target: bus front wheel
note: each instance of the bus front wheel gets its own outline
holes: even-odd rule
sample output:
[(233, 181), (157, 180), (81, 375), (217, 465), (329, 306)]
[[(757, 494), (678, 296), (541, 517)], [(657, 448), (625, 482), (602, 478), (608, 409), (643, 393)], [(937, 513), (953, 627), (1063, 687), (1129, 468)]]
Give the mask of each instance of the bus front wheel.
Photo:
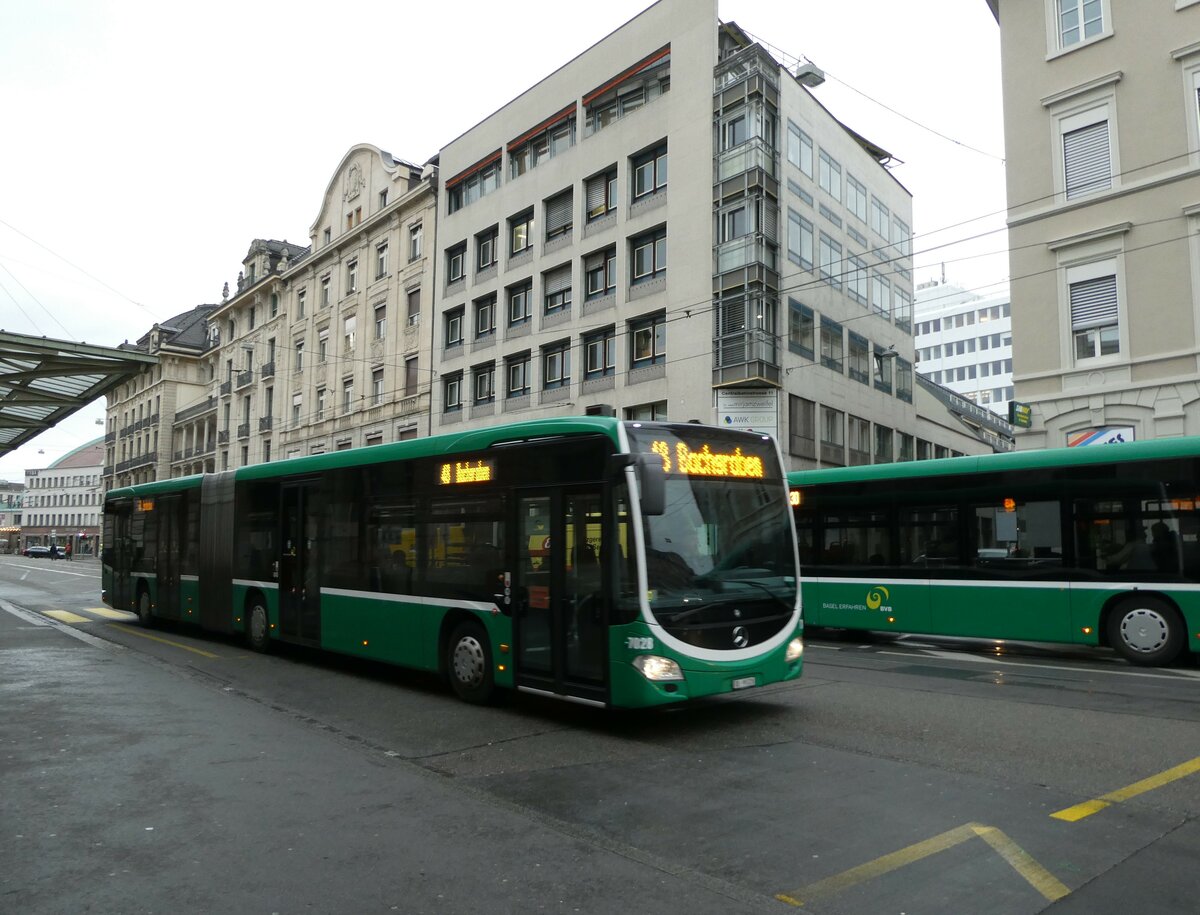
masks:
[(475, 703), (485, 703), (492, 698), (495, 687), (488, 638), (482, 626), (474, 622), (464, 622), (455, 627), (447, 645), (446, 669), (452, 686), (456, 694), (465, 701)]
[(1162, 666), (1172, 663), (1184, 646), (1183, 624), (1176, 611), (1160, 598), (1146, 596), (1128, 598), (1121, 602), (1110, 615), (1108, 623), (1108, 641), (1116, 651), (1131, 663), (1142, 666)]
[(137, 614), (140, 625), (147, 628), (152, 628), (154, 625), (154, 620), (151, 601), (148, 591), (143, 589), (139, 592), (137, 606)]
[(252, 603), (246, 615), (246, 637), (251, 649), (257, 652), (265, 652), (269, 650), (270, 644), (270, 627), (268, 611), (262, 599), (256, 599)]

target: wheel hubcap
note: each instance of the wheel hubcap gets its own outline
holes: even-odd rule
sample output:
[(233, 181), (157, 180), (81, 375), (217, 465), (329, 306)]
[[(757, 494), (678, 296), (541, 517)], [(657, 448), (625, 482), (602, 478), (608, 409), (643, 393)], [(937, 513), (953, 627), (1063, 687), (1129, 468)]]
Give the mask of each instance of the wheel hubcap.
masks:
[(454, 673), (457, 680), (464, 685), (471, 687), (478, 686), (484, 679), (484, 653), (482, 644), (474, 636), (468, 636), (460, 639), (455, 647), (453, 658)]
[(1151, 609), (1138, 609), (1130, 612), (1122, 619), (1120, 630), (1122, 639), (1129, 648), (1140, 653), (1149, 653), (1161, 648), (1167, 639), (1169, 627), (1162, 615)]
[(255, 606), (252, 611), (250, 623), (251, 637), (255, 642), (260, 642), (264, 640), (266, 634), (267, 624), (265, 610), (261, 607)]

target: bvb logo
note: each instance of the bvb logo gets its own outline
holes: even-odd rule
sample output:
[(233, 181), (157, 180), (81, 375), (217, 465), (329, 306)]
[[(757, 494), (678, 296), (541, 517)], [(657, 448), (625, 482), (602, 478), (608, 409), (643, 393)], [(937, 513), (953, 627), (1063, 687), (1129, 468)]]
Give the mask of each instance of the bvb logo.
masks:
[(887, 588), (882, 586), (878, 586), (871, 589), (868, 593), (866, 599), (866, 604), (869, 609), (876, 610), (880, 608), (884, 601), (890, 599), (890, 594)]

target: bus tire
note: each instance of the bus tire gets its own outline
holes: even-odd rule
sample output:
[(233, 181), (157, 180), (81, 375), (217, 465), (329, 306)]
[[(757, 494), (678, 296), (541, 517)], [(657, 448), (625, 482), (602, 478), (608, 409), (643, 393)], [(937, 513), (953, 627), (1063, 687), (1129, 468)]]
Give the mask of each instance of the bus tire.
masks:
[(464, 621), (455, 627), (447, 644), (446, 669), (454, 692), (462, 699), (471, 703), (485, 703), (491, 700), (495, 690), (489, 640), (483, 627), (475, 621)]
[(254, 651), (262, 653), (269, 651), (271, 646), (269, 614), (264, 601), (261, 597), (255, 597), (250, 603), (245, 616), (246, 621), (245, 634), (250, 648)]
[(155, 624), (150, 597), (147, 588), (143, 588), (138, 591), (137, 608), (137, 613), (139, 624), (146, 628), (153, 628)]
[(1163, 599), (1148, 595), (1127, 597), (1114, 608), (1108, 619), (1108, 643), (1130, 663), (1141, 666), (1165, 666), (1174, 661), (1183, 649), (1185, 641), (1183, 622), (1174, 608)]

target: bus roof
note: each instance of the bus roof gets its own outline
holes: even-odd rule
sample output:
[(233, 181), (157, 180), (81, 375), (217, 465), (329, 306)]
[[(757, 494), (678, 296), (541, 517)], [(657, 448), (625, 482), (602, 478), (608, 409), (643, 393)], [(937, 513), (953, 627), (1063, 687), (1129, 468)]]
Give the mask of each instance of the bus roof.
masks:
[[(480, 451), (498, 444), (564, 436), (603, 435), (617, 445), (620, 441), (619, 431), (622, 421), (612, 417), (594, 416), (579, 416), (532, 420), (384, 444), (298, 457), (241, 467), (235, 470), (237, 480), (257, 480), (393, 461)], [(199, 488), (204, 474), (133, 485), (108, 491), (107, 498), (130, 497)]]
[(1158, 459), (1200, 457), (1200, 437), (1180, 437), (1129, 442), (1112, 445), (1018, 451), (1006, 453), (813, 470), (794, 471), (788, 474), (789, 485), (816, 485), (836, 483), (915, 479), (944, 476), (1107, 464)]

